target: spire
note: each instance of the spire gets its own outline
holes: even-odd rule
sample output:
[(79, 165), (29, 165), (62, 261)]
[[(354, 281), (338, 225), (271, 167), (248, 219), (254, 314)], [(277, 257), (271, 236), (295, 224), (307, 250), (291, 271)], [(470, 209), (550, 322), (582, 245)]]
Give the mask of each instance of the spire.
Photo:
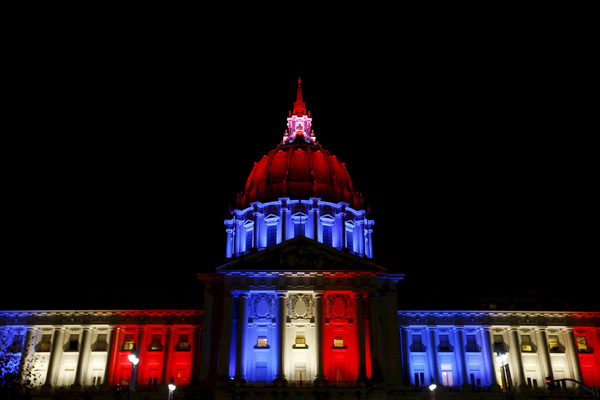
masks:
[(293, 113), (294, 115), (301, 116), (306, 115), (306, 109), (304, 101), (303, 103), (302, 92), (301, 83), (301, 79), (299, 76), (298, 81), (297, 96), (296, 101), (294, 104)]

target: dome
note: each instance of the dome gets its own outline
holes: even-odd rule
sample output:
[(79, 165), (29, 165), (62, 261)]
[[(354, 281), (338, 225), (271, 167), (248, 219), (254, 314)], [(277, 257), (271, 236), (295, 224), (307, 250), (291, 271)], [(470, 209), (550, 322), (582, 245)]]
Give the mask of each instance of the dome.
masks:
[(256, 201), (265, 202), (284, 197), (295, 199), (307, 199), (315, 197), (336, 203), (345, 202), (358, 211), (362, 208), (360, 196), (355, 192), (351, 179), (343, 163), (338, 160), (335, 155), (324, 149), (320, 145), (296, 139), (293, 143), (281, 144), (256, 163), (248, 178), (245, 188), (239, 199), (240, 206), (245, 207)]

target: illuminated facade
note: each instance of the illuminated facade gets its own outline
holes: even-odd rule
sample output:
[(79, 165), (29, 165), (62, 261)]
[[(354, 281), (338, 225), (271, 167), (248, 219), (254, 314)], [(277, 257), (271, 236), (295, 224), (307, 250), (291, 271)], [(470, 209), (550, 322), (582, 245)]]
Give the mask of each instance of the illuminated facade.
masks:
[[(106, 396), (108, 388), (136, 386), (147, 397), (162, 398), (171, 379), (180, 389), (197, 398), (261, 398), (265, 396), (309, 398), (338, 398), (421, 399), (428, 395), (429, 385), (436, 382), (438, 398), (505, 399), (507, 390), (514, 398), (543, 398), (546, 394), (546, 377), (576, 380), (590, 386), (600, 386), (600, 313), (528, 311), (398, 311), (396, 287), (405, 275), (388, 273), (373, 261), (373, 222), (368, 215), (343, 163), (319, 144), (312, 127), (312, 119), (305, 106), (299, 80), (296, 100), (287, 120), (287, 128), (279, 145), (256, 163), (225, 225), (227, 262), (212, 273), (197, 274), (204, 284), (204, 310), (56, 311), (0, 311), (0, 336), (4, 355), (14, 360), (4, 374), (13, 372), (24, 378), (35, 376), (41, 394), (62, 388)], [(562, 393), (575, 394), (576, 384), (566, 380)], [(134, 368), (129, 357), (136, 353), (140, 363)]]

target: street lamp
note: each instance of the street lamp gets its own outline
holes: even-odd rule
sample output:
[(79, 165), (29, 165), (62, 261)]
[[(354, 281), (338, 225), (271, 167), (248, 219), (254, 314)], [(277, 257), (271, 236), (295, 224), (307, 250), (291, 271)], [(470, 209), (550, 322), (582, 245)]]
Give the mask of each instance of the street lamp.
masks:
[(173, 392), (176, 388), (176, 386), (174, 382), (174, 378), (172, 377), (169, 384), (168, 383), (169, 395), (168, 400), (172, 400), (173, 396)]
[(496, 360), (498, 364), (499, 364), (501, 369), (502, 383), (503, 386), (507, 395), (507, 398), (509, 398), (509, 393), (508, 380), (506, 375), (505, 366), (506, 361), (508, 357), (506, 353), (503, 351), (498, 351), (497, 353)]
[(137, 376), (136, 371), (137, 373), (137, 371), (136, 367), (139, 362), (139, 359), (137, 355), (137, 349), (135, 344), (134, 344), (130, 354), (129, 354), (128, 358), (131, 363), (132, 363), (132, 367), (131, 378), (129, 387), (130, 391), (134, 392), (135, 390), (135, 383)]
[(435, 398), (435, 390), (437, 387), (437, 386), (433, 378), (431, 378), (429, 387), (431, 399), (434, 400)]

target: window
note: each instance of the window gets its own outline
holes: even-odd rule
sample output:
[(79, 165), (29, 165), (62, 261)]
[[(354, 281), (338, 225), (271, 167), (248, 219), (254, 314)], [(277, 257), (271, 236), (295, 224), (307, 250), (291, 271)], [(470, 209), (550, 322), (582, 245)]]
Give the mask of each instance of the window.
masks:
[(334, 343), (333, 347), (336, 348), (344, 348), (344, 341), (342, 337), (338, 336), (337, 335), (334, 339)]
[(445, 386), (453, 386), (452, 365), (453, 364), (441, 364), (442, 380), (442, 385)]
[(71, 334), (69, 340), (67, 348), (67, 351), (78, 351), (78, 347), (79, 335), (77, 334)]
[(449, 340), (449, 336), (446, 334), (440, 334), (439, 337), (440, 340), (439, 351), (446, 352), (451, 351), (450, 346)]
[(107, 344), (106, 339), (107, 341), (107, 335), (105, 334), (98, 334), (97, 339), (95, 346), (95, 351), (106, 351), (107, 349)]
[(176, 348), (177, 351), (188, 351), (192, 348), (191, 347), (189, 343), (189, 335), (187, 334), (180, 334), (179, 336), (179, 340), (177, 345)]
[(504, 354), (506, 351), (504, 343), (503, 336), (501, 335), (493, 335), (494, 340), (493, 349), (494, 352)]
[(163, 347), (161, 343), (161, 334), (153, 334), (152, 337), (151, 343), (148, 349), (150, 351), (162, 351)]
[(332, 246), (332, 226), (323, 224), (323, 243), (327, 245)]
[(522, 335), (521, 338), (521, 344), (522, 352), (533, 352), (533, 348), (530, 335)]
[(549, 335), (548, 338), (549, 351), (552, 352), (560, 352), (560, 346), (559, 342), (558, 337), (557, 335)]
[(350, 229), (346, 229), (346, 242), (345, 244), (346, 248), (352, 251), (354, 251), (353, 232), (354, 231)]
[(585, 336), (576, 336), (576, 340), (579, 353), (591, 353), (591, 352), (587, 344), (587, 341)]
[(268, 225), (267, 228), (267, 246), (271, 246), (276, 244), (277, 242), (277, 225), (275, 224), (273, 225)]
[(294, 235), (295, 237), (300, 236), (304, 236), (305, 234), (305, 219), (303, 218), (298, 218), (294, 223)]
[(124, 340), (122, 348), (122, 351), (129, 351), (133, 350), (134, 344), (134, 334), (126, 334)]
[(422, 338), (420, 334), (414, 334), (416, 335), (412, 335), (412, 342), (411, 351), (414, 352), (423, 352), (426, 350), (425, 349), (422, 342)]
[(301, 333), (297, 333), (295, 340), (295, 343), (294, 348), (307, 348), (306, 341), (305, 337), (303, 332)]
[(51, 341), (51, 335), (49, 334), (43, 334), (41, 340), (39, 344), (39, 351), (42, 352), (48, 352), (50, 351)]
[(467, 340), (467, 344), (466, 351), (469, 352), (478, 352), (480, 351), (479, 347), (477, 343), (476, 336), (471, 334), (467, 334), (466, 336)]
[(425, 386), (425, 382), (424, 373), (422, 372), (415, 372), (414, 374), (415, 382), (415, 386), (419, 387), (420, 386)]
[(257, 348), (267, 348), (267, 338), (265, 337), (259, 337), (257, 341)]
[(253, 246), (254, 231), (252, 230), (247, 230), (245, 234), (246, 236), (246, 251), (250, 250)]

